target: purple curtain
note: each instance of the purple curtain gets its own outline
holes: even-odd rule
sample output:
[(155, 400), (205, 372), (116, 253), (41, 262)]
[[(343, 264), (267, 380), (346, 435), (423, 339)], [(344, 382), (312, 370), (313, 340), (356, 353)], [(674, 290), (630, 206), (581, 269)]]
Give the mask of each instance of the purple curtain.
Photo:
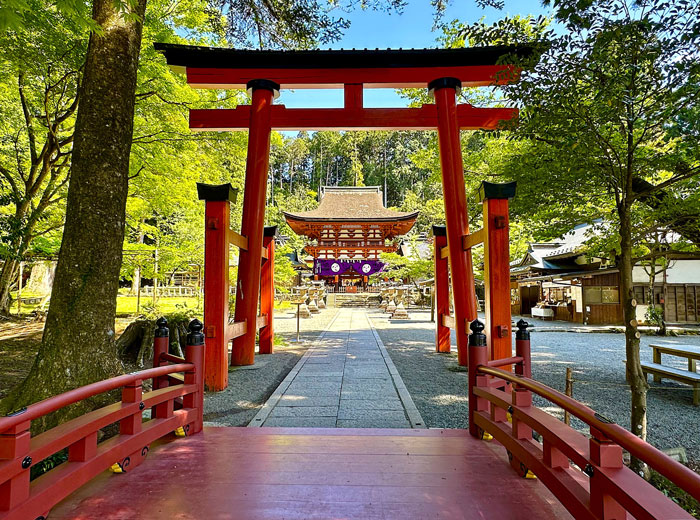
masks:
[(326, 259), (314, 259), (314, 274), (322, 276), (333, 276), (343, 274), (351, 269), (360, 275), (367, 276), (375, 273), (380, 272), (384, 269), (384, 263), (378, 260), (348, 260)]

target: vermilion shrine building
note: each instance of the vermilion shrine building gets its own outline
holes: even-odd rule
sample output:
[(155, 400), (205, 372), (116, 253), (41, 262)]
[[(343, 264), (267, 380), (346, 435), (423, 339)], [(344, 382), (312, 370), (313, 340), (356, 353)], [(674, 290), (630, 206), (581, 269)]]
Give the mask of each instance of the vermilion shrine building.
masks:
[(414, 225), (419, 212), (400, 212), (387, 209), (382, 202), (382, 193), (378, 187), (326, 187), (321, 188), (319, 207), (313, 210), (299, 213), (284, 212), (285, 218), (294, 232), (307, 237), (306, 253), (312, 256), (314, 263), (313, 270), (315, 278), (337, 283), (343, 279), (362, 279), (365, 284), (369, 276), (383, 270), (384, 264), (379, 260), (381, 253), (397, 251), (398, 245), (391, 242), (394, 238), (406, 234)]

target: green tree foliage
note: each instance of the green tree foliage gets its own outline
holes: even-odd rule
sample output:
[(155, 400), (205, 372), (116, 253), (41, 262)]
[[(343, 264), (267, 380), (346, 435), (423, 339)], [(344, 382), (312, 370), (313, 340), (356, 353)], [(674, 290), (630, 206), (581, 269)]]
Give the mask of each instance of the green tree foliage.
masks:
[(297, 273), (294, 268), (291, 260), (287, 255), (292, 254), (294, 250), (289, 244), (275, 249), (275, 258), (274, 275), (275, 291), (283, 293), (289, 293), (292, 287), (295, 285), (297, 277)]
[(55, 254), (57, 250), (56, 231), (62, 226), (64, 201), (67, 187), (79, 86), (85, 49), (85, 31), (43, 1), (33, 1), (29, 5), (31, 9), (25, 14), (25, 25), (22, 30), (0, 33), (0, 43), (4, 58), (0, 64), (0, 179), (0, 257), (3, 261), (0, 277), (0, 314), (9, 313), (10, 290), (17, 278), (19, 263), (29, 253)]
[(402, 280), (409, 283), (414, 283), (433, 277), (433, 262), (432, 258), (421, 258), (417, 255), (405, 256), (395, 253), (383, 253), (379, 256), (386, 265), (386, 269), (381, 273), (375, 275), (375, 278), (381, 279), (385, 277), (390, 277), (396, 280)]
[[(121, 271), (125, 279), (134, 281), (135, 277), (157, 278), (160, 284), (166, 284), (173, 271), (197, 269), (203, 265), (203, 234), (201, 228), (205, 204), (197, 199), (196, 182), (204, 182), (216, 184), (230, 182), (237, 188), (242, 189), (245, 163), (246, 136), (242, 133), (201, 134), (190, 132), (188, 122), (188, 108), (233, 107), (245, 99), (244, 94), (234, 92), (222, 98), (214, 91), (193, 89), (187, 85), (184, 77), (171, 71), (153, 47), (153, 42), (181, 43), (185, 41), (180, 35), (183, 30), (204, 32), (207, 28), (215, 30), (204, 0), (183, 0), (176, 4), (152, 0), (145, 22), (136, 99), (133, 145), (130, 164), (131, 175), (127, 208), (127, 230), (124, 248), (127, 253)], [(240, 207), (235, 204), (231, 223), (235, 230), (240, 222)], [(154, 257), (156, 248), (158, 252), (158, 273), (154, 272)], [(194, 41), (206, 44), (208, 39), (202, 38)], [(132, 287), (135, 292), (140, 282), (136, 280)]]

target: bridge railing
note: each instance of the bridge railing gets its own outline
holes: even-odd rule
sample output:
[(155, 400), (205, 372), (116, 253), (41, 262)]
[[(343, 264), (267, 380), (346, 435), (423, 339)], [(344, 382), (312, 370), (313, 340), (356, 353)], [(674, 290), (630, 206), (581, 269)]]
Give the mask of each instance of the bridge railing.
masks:
[[(0, 418), (0, 520), (45, 518), (50, 508), (104, 470), (113, 466), (120, 471), (127, 471), (143, 462), (152, 442), (181, 428), (188, 433), (200, 432), (202, 428), (204, 342), (201, 323), (195, 319), (190, 325), (184, 359), (167, 354), (168, 334), (165, 319), (160, 319), (154, 343), (154, 367), (90, 384), (39, 402)], [(83, 400), (121, 388), (121, 401), (77, 417), (36, 436), (30, 435), (31, 422)], [(69, 459), (30, 482), (30, 471), (33, 465), (67, 448)], [(98, 431), (115, 423), (119, 423), (119, 434), (98, 444)], [(153, 390), (143, 393), (143, 381), (153, 379)], [(143, 413), (146, 408), (151, 408), (151, 418), (144, 422)]]
[[(531, 378), (530, 361), (530, 341), (526, 323), (521, 320), (516, 338), (516, 357), (489, 361), (483, 326), (479, 321), (472, 322), (469, 349), (469, 414), (470, 434), (481, 439), (487, 432), (506, 448), (512, 466), (523, 478), (531, 472), (542, 481), (575, 518), (618, 519), (628, 518), (627, 513), (638, 519), (679, 519), (692, 517), (664, 494), (623, 464), (624, 449), (700, 501), (700, 475), (583, 404)], [(583, 421), (589, 428), (590, 438), (531, 404), (534, 393)], [(533, 431), (541, 436), (541, 443), (533, 440)]]

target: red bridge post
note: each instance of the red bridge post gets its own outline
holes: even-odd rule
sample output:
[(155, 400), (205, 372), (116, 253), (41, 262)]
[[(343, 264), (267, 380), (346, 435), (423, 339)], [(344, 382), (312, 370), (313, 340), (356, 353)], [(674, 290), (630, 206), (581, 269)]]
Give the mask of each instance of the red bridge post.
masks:
[[(161, 360), (161, 355), (169, 353), (169, 330), (167, 326), (167, 321), (163, 316), (156, 321), (157, 327), (154, 334), (154, 353), (153, 368), (166, 364)], [(174, 403), (171, 399), (152, 407), (152, 417), (162, 419), (168, 418), (172, 416), (174, 412)], [(153, 379), (153, 390), (164, 388), (169, 386), (168, 376), (158, 377)]]
[(199, 320), (195, 319), (189, 323), (188, 329), (187, 342), (185, 352), (185, 362), (194, 364), (194, 370), (185, 373), (184, 384), (189, 385), (194, 384), (198, 387), (196, 392), (183, 396), (183, 408), (197, 409), (197, 418), (190, 428), (190, 433), (197, 433), (201, 431), (203, 427), (204, 376), (203, 371), (205, 360), (205, 338), (202, 332), (203, 326)]
[(521, 318), (516, 324), (518, 329), (516, 333), (516, 356), (521, 357), (523, 360), (521, 364), (517, 364), (515, 370), (516, 374), (521, 375), (528, 378), (532, 378), (531, 371), (531, 356), (530, 333), (526, 328), (530, 325)]
[(516, 183), (498, 184), (483, 181), (479, 190), (479, 200), (482, 204), (483, 210), (484, 244), (485, 318), (490, 359), (504, 359), (512, 356), (510, 289), (509, 222), (508, 202), (515, 194)]
[(208, 337), (205, 373), (205, 383), (208, 389), (219, 392), (228, 386), (228, 339), (227, 331), (229, 319), (229, 251), (230, 203), (236, 201), (237, 193), (229, 183), (217, 186), (198, 183), (197, 187), (199, 199), (206, 201), (205, 212), (204, 324), (206, 337)]
[[(164, 317), (160, 317), (156, 322), (156, 329), (154, 334), (153, 369), (161, 365), (161, 355), (169, 353), (169, 330), (167, 326), (167, 321)], [(167, 386), (167, 377), (159, 377), (153, 379), (153, 389), (155, 390)]]
[(263, 261), (261, 268), (260, 289), (261, 293), (260, 300), (260, 313), (267, 316), (267, 322), (266, 326), (262, 327), (259, 332), (259, 354), (273, 354), (274, 332), (274, 263), (276, 226), (267, 226), (264, 231), (263, 246), (266, 250), (267, 259)]
[(249, 81), (247, 87), (252, 90), (251, 114), (246, 167), (245, 186), (241, 231), (248, 241), (248, 248), (240, 251), (236, 292), (235, 322), (247, 321), (247, 332), (233, 340), (231, 364), (236, 365), (250, 365), (254, 364), (257, 312), (260, 283), (266, 191), (268, 174), (271, 127), (270, 122), (273, 94), (281, 88), (278, 84), (262, 79)]
[(449, 266), (447, 258), (441, 258), (441, 249), (447, 246), (447, 241), (446, 228), (443, 226), (433, 226), (434, 244), (434, 279), (436, 322), (436, 352), (448, 353), (451, 351), (450, 328), (443, 324), (443, 315), (450, 315), (449, 283)]
[(478, 378), (486, 376), (479, 376), (477, 370), (480, 365), (484, 365), (488, 362), (487, 339), (483, 332), (484, 326), (478, 319), (469, 324), (472, 332), (469, 337), (468, 358), (468, 395), (469, 431), (472, 436), (476, 437), (480, 437), (479, 427), (474, 423), (474, 415), (476, 411), (482, 411), (486, 409), (488, 405), (483, 399), (477, 397), (474, 392), (474, 389), (477, 385)]
[[(527, 329), (528, 323), (521, 319), (517, 322), (516, 343), (516, 356), (521, 357), (523, 361), (515, 365), (515, 373), (531, 379), (530, 333)], [(532, 406), (532, 393), (528, 390), (518, 385), (513, 385), (512, 392), (512, 402), (514, 406)], [(532, 439), (532, 428), (514, 416), (511, 417), (513, 434), (517, 439)], [(554, 448), (548, 445), (545, 449), (544, 444), (548, 444), (546, 440), (543, 442), (543, 453), (549, 454), (550, 458), (545, 462), (550, 464), (556, 462), (551, 455), (556, 455)], [(548, 447), (553, 449), (548, 451)]]
[(449, 249), (449, 263), (452, 276), (452, 292), (454, 300), (455, 322), (459, 364), (463, 366), (467, 364), (467, 354), (468, 335), (466, 320), (472, 321), (477, 317), (471, 254), (471, 250), (465, 250), (462, 246), (462, 237), (468, 234), (468, 218), (463, 166), (460, 138), (460, 129), (457, 113), (456, 95), (461, 86), (461, 81), (455, 78), (440, 78), (429, 83), (428, 87), (434, 94), (437, 111), (438, 135), (446, 219), (447, 240)]
[[(612, 497), (608, 488), (612, 487), (607, 477), (600, 474), (593, 465), (583, 470), (590, 476), (590, 499), (592, 512), (599, 518), (604, 519), (627, 518), (625, 509)], [(601, 468), (611, 468), (618, 469), (623, 468), (623, 452), (621, 447), (606, 437), (602, 432), (591, 426), (590, 430), (591, 436), (589, 443), (591, 462)]]
[[(16, 460), (24, 456), (21, 465), (23, 470), (13, 477), (0, 484), (0, 512), (11, 510), (29, 498), (30, 490), (30, 467), (33, 459), (29, 456), (30, 450), (30, 421), (25, 421), (3, 432), (0, 436), (0, 462)], [(22, 413), (27, 410), (23, 409), (7, 415), (10, 416)]]

